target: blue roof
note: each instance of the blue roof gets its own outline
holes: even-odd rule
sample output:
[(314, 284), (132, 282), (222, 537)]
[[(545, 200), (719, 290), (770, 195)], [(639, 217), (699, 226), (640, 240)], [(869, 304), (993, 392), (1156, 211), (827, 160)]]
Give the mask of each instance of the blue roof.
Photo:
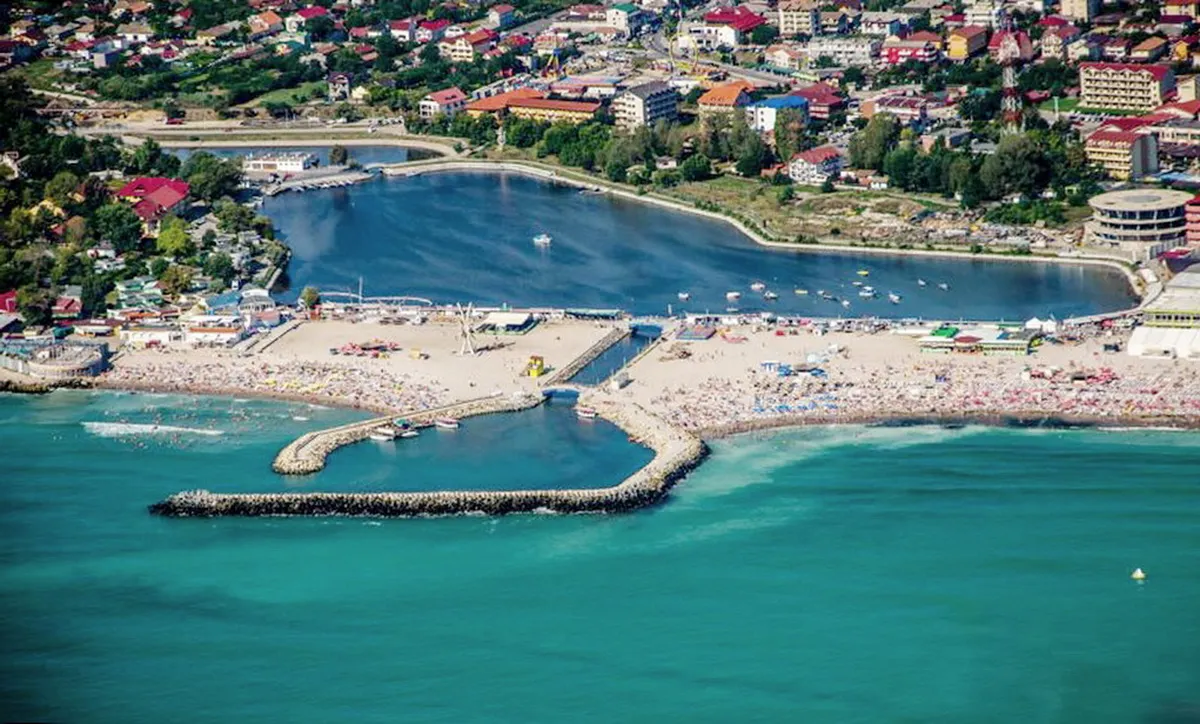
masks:
[(210, 297), (205, 300), (205, 304), (211, 309), (216, 309), (230, 307), (235, 307), (241, 302), (241, 294), (236, 291), (229, 291)]
[(787, 95), (767, 98), (751, 104), (753, 107), (764, 107), (777, 109), (794, 108), (807, 108), (809, 102), (804, 98), (799, 96)]

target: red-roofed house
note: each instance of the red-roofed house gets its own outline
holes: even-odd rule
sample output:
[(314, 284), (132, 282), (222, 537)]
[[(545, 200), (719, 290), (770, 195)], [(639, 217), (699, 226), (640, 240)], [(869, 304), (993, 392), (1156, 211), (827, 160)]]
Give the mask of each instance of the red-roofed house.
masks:
[(1174, 74), (1169, 66), (1156, 64), (1132, 64), (1093, 62), (1084, 62), (1079, 65), (1081, 85), (1080, 105), (1084, 108), (1122, 110), (1142, 112), (1156, 108), (1166, 102), (1169, 94), (1175, 87)]
[(993, 35), (988, 43), (988, 51), (993, 60), (999, 60), (1002, 52), (1013, 54), (1023, 62), (1027, 62), (1034, 57), (1034, 47), (1029, 37), (1024, 31), (1018, 30), (1014, 31), (1002, 30)]
[(788, 175), (795, 183), (809, 185), (820, 185), (831, 179), (835, 180), (840, 176), (842, 165), (842, 158), (840, 152), (832, 146), (824, 146), (794, 154), (788, 165)]
[(1055, 15), (1050, 15), (1038, 20), (1037, 25), (1046, 28), (1062, 27), (1073, 24), (1070, 20), (1061, 16)]
[(501, 29), (505, 28), (515, 21), (515, 9), (512, 5), (504, 4), (499, 4), (490, 8), (487, 15), (489, 22)]
[(0, 292), (0, 314), (17, 314), (17, 290), (8, 290), (10, 291)]
[(1075, 25), (1066, 25), (1048, 29), (1040, 40), (1043, 58), (1053, 58), (1066, 61), (1071, 45), (1078, 41), (1081, 36), (1080, 30)]
[(446, 19), (440, 19), (420, 22), (416, 32), (416, 42), (423, 43), (436, 42), (441, 40), (444, 36), (447, 28), (451, 25), (451, 21)]
[(312, 6), (299, 9), (285, 19), (285, 26), (289, 32), (298, 32), (305, 27), (307, 23), (316, 18), (321, 17), (328, 17), (329, 14), (325, 7), (317, 6)]
[(833, 87), (822, 83), (818, 83), (792, 92), (790, 94), (805, 98), (808, 102), (809, 116), (814, 119), (827, 120), (832, 114), (845, 109), (847, 105), (845, 97), (841, 95), (839, 91)]
[(82, 314), (81, 288), (77, 286), (66, 287), (56, 299), (52, 308), (52, 317), (56, 320), (71, 320), (80, 318)]
[(744, 6), (733, 7), (725, 7), (704, 14), (704, 21), (711, 25), (722, 25), (731, 27), (741, 36), (748, 34), (754, 29), (766, 23), (767, 19)]
[(1085, 152), (1089, 163), (1102, 167), (1111, 178), (1122, 180), (1137, 180), (1148, 174), (1156, 173), (1158, 169), (1158, 147), (1157, 138), (1151, 133), (1142, 133), (1131, 130), (1114, 130), (1104, 127), (1089, 135), (1085, 142)]
[(488, 29), (480, 29), (468, 34), (458, 36), (451, 40), (443, 40), (439, 45), (439, 49), (442, 56), (456, 62), (473, 62), (476, 58), (477, 54), (485, 52), (491, 48), (499, 36), (495, 31)]
[(412, 42), (416, 40), (418, 27), (420, 21), (417, 17), (399, 20), (393, 20), (388, 23), (389, 31), (392, 37), (403, 42)]
[(423, 97), (419, 104), (419, 114), (421, 118), (431, 119), (439, 115), (450, 117), (466, 108), (468, 99), (467, 95), (457, 87), (447, 89), (430, 93)]
[(278, 14), (270, 10), (254, 15), (247, 19), (247, 25), (250, 37), (253, 40), (262, 38), (279, 32), (284, 29), (284, 20)]
[(1185, 15), (1195, 20), (1200, 18), (1200, 0), (1162, 0), (1162, 14), (1169, 15)]
[(1192, 100), (1188, 101), (1174, 102), (1165, 104), (1155, 109), (1155, 115), (1164, 114), (1168, 114), (1188, 120), (1195, 120), (1200, 119), (1200, 100)]
[(140, 177), (131, 181), (117, 191), (116, 196), (132, 204), (135, 212), (142, 219), (147, 235), (156, 235), (161, 219), (182, 207), (191, 187), (183, 180), (160, 177)]

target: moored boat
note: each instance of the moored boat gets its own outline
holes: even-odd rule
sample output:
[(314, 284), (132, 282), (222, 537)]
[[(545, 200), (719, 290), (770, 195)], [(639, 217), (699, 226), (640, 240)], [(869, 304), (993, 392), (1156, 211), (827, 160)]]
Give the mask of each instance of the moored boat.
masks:
[(809, 293), (807, 289), (800, 288), (796, 288), (793, 292), (797, 295), (808, 295), (808, 292)]
[(735, 301), (741, 298), (741, 293), (736, 291), (730, 291), (725, 294), (727, 301)]
[(379, 442), (390, 442), (396, 439), (398, 432), (395, 428), (389, 425), (385, 425), (371, 429), (368, 435), (369, 439)]
[(759, 282), (755, 282), (750, 285), (750, 289), (755, 292), (760, 292), (765, 291), (766, 287), (765, 283)]
[(594, 419), (598, 416), (597, 410), (591, 407), (585, 406), (575, 406), (575, 414), (581, 419), (585, 419), (589, 420)]
[(938, 283), (938, 288), (944, 291), (948, 291), (950, 287), (948, 283)]
[(926, 281), (922, 279), (918, 279), (917, 282), (918, 286), (919, 286), (923, 287), (927, 285)]
[(888, 297), (890, 302), (894, 304), (899, 304), (901, 300), (901, 296), (893, 292), (889, 292)]
[(865, 277), (869, 276), (870, 272), (868, 270), (864, 269), (859, 269), (856, 273), (860, 276)]
[(434, 423), (437, 428), (442, 429), (458, 429), (461, 423), (457, 419), (448, 417), (436, 418)]
[(778, 299), (778, 294), (772, 291), (766, 291), (763, 295), (765, 300), (772, 301)]
[(400, 433), (399, 437), (403, 439), (407, 439), (414, 438), (419, 436), (419, 432), (414, 429), (409, 429)]
[(690, 294), (687, 292), (680, 292), (676, 295), (680, 301), (688, 301), (690, 298)]

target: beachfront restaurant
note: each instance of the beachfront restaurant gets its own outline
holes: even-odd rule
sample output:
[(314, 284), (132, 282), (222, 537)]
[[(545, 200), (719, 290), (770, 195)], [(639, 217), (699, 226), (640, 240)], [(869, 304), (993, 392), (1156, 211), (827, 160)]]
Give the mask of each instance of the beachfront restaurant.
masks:
[(536, 325), (537, 320), (533, 315), (527, 312), (497, 311), (488, 313), (474, 331), (480, 333), (505, 334), (513, 335), (529, 333)]
[(1036, 334), (1035, 330), (1010, 329), (999, 327), (977, 327), (966, 329), (950, 326), (943, 326), (918, 339), (919, 350), (924, 353), (968, 353), (1025, 355), (1029, 353), (1033, 338)]

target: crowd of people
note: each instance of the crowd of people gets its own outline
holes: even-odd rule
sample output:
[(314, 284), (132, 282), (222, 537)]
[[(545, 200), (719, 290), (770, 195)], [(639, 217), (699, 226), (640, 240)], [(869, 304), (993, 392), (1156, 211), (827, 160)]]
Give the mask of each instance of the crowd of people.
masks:
[(439, 406), (447, 402), (445, 389), (405, 374), (382, 369), (372, 369), (297, 361), (271, 363), (253, 359), (211, 359), (203, 364), (181, 364), (168, 359), (117, 365), (101, 378), (101, 385), (121, 388), (166, 392), (265, 396), (355, 407), (388, 413)]
[[(1095, 359), (1096, 364), (1072, 363), (1062, 367), (1045, 366), (1034, 357), (979, 357), (968, 360), (935, 356), (863, 364), (854, 359), (835, 356), (815, 371), (802, 371), (783, 377), (774, 369), (747, 369), (738, 376), (718, 376), (673, 384), (650, 398), (650, 406), (667, 420), (686, 429), (712, 432), (782, 422), (853, 422), (905, 418), (1054, 418), (1190, 426), (1200, 424), (1200, 376), (1190, 364), (1127, 365), (1116, 371)], [(682, 369), (677, 379), (689, 378)]]

